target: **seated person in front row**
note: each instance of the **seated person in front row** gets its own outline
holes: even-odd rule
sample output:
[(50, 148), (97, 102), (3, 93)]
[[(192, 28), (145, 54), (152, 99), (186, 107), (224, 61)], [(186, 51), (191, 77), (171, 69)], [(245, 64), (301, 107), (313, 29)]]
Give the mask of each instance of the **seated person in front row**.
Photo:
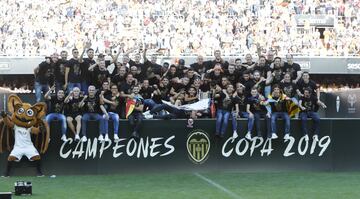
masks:
[(286, 140), (290, 139), (290, 117), (288, 113), (287, 102), (292, 100), (291, 99), (282, 94), (282, 93), (279, 86), (278, 85), (274, 85), (273, 89), (272, 96), (269, 96), (269, 98), (266, 103), (268, 104), (267, 109), (269, 110), (267, 111), (271, 113), (271, 131), (272, 135), (271, 138), (274, 139), (278, 138), (277, 133), (276, 121), (279, 117), (280, 118), (284, 119), (285, 123), (285, 134), (284, 139)]
[(45, 119), (48, 124), (50, 125), (51, 121), (56, 120), (58, 120), (61, 124), (61, 132), (62, 136), (60, 140), (65, 141), (67, 140), (66, 136), (66, 132), (67, 128), (65, 115), (63, 114), (64, 108), (65, 103), (64, 102), (65, 95), (64, 90), (58, 90), (56, 96), (51, 96), (50, 93), (56, 89), (55, 85), (51, 87), (51, 89), (44, 95), (45, 100), (51, 101), (50, 102), (50, 108), (47, 115)]
[[(119, 120), (120, 102), (120, 94), (118, 88), (116, 84), (112, 84), (114, 85), (111, 85), (111, 92), (110, 94), (106, 94), (102, 91), (100, 95), (100, 99), (104, 102), (104, 106), (106, 109), (108, 113), (109, 117), (113, 122), (114, 138), (115, 142), (119, 140), (118, 134), (119, 128)], [(105, 128), (108, 129), (108, 123), (109, 122), (105, 121)], [(105, 116), (104, 114), (104, 118), (105, 120)]]
[(312, 131), (314, 134), (313, 139), (317, 141), (318, 141), (318, 137), (320, 129), (319, 127), (320, 119), (319, 115), (317, 112), (320, 105), (322, 108), (326, 108), (326, 105), (322, 102), (314, 95), (312, 95), (312, 93), (311, 89), (304, 89), (304, 96), (300, 99), (299, 104), (301, 111), (299, 115), (301, 119), (302, 123), (302, 131), (305, 137), (305, 140), (308, 141), (309, 139), (308, 135), (307, 122), (307, 118), (311, 118), (314, 122), (313, 126)]
[[(83, 100), (83, 97), (80, 96), (80, 88), (76, 87), (74, 87), (72, 91), (70, 91), (69, 95), (65, 98), (64, 102), (66, 103), (65, 113), (68, 126), (70, 130), (74, 133), (75, 137), (75, 141), (80, 141), (80, 133), (81, 127), (82, 111), (80, 105), (80, 104)], [(76, 122), (76, 130), (73, 124), (74, 119)], [(83, 137), (85, 140), (86, 142), (86, 137)]]
[[(105, 122), (107, 122), (109, 118), (109, 116), (105, 108), (101, 102), (99, 96), (96, 95), (96, 90), (95, 86), (91, 85), (90, 85), (88, 89), (88, 92), (89, 96), (84, 96), (84, 99), (80, 105), (80, 107), (83, 107), (84, 113), (82, 119), (82, 133), (84, 137), (84, 142), (87, 138), (86, 139), (87, 131), (87, 122), (90, 120), (95, 120), (99, 122), (99, 131), (100, 135), (98, 140), (103, 143), (104, 139), (104, 134), (105, 136), (105, 141), (110, 141), (109, 140), (108, 133), (108, 129), (105, 128)], [(104, 118), (103, 119), (102, 114), (104, 114)]]

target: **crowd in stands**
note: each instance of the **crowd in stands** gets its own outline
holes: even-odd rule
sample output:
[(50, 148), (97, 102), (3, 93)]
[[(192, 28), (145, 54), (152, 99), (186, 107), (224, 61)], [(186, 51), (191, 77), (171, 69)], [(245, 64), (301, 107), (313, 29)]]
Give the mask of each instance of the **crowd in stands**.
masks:
[[(345, 1), (341, 0), (250, 0), (243, 1), (237, 0), (228, 1), (222, 0), (177, 0), (173, 1), (159, 0), (97, 0), (93, 1), (79, 0), (75, 1), (69, 0), (46, 0), (34, 1), (12, 0), (2, 0), (0, 8), (0, 55), (9, 56), (26, 56), (47, 55), (49, 51), (59, 53), (63, 50), (70, 52), (75, 46), (81, 50), (84, 41), (89, 40), (93, 41), (92, 46), (96, 54), (109, 50), (116, 51), (113, 47), (122, 44), (128, 48), (137, 47), (139, 43), (144, 43), (148, 49), (158, 49), (159, 53), (177, 56), (195, 54), (213, 55), (216, 49), (221, 49), (223, 55), (253, 54), (257, 52), (257, 44), (262, 47), (263, 53), (270, 49), (277, 51), (278, 56), (284, 56), (289, 53), (294, 54), (316, 56), (320, 55), (333, 56), (359, 55), (360, 47), (357, 39), (360, 35), (360, 11), (360, 0)], [(335, 26), (322, 30), (310, 26), (309, 21), (306, 21), (304, 27), (299, 28), (296, 23), (295, 16), (302, 15), (325, 15), (334, 17)]]

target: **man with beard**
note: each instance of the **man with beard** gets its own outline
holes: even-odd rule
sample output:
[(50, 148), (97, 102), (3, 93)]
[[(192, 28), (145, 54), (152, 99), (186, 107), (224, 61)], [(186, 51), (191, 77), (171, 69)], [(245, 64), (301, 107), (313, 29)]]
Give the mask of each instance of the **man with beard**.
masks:
[(234, 85), (239, 81), (240, 77), (238, 71), (236, 70), (234, 65), (229, 65), (228, 70), (225, 71), (225, 75), (231, 83), (233, 85)]
[(318, 98), (316, 99), (320, 99), (320, 90), (316, 83), (312, 80), (311, 81), (310, 76), (308, 72), (304, 72), (302, 75), (302, 79), (298, 81), (297, 85), (297, 89), (296, 91), (299, 97), (303, 97), (304, 95), (304, 91), (307, 87), (308, 88), (313, 92), (310, 93)]
[(209, 68), (209, 63), (208, 61), (204, 61), (204, 59), (202, 55), (198, 55), (197, 60), (197, 62), (190, 65), (190, 69), (191, 68), (199, 74), (204, 74)]
[(88, 69), (91, 72), (93, 79), (91, 83), (97, 88), (101, 88), (103, 82), (107, 81), (110, 82), (110, 76), (109, 72), (106, 68), (106, 65), (104, 60), (99, 60), (98, 63), (96, 63), (90, 66)]
[(264, 56), (260, 56), (258, 61), (252, 69), (252, 71), (259, 71), (261, 76), (265, 78), (269, 78), (271, 74), (271, 70), (270, 66), (266, 64), (266, 58)]
[(35, 81), (35, 86), (34, 84), (35, 90), (36, 102), (40, 102), (42, 97), (42, 92), (45, 93), (47, 93), (49, 89), (48, 80), (50, 74), (51, 68), (51, 58), (46, 56), (45, 61), (44, 61), (39, 64), (39, 66), (34, 69)]
[(61, 59), (59, 59), (56, 63), (54, 67), (54, 74), (55, 78), (56, 92), (60, 89), (65, 89), (67, 88), (64, 88), (65, 83), (65, 65), (67, 61), (67, 57), (68, 55), (67, 51), (61, 51), (60, 55)]
[(281, 89), (287, 97), (291, 98), (292, 101), (297, 105), (298, 105), (298, 101), (295, 97), (296, 92), (297, 88), (297, 85), (291, 81), (291, 77), (290, 73), (286, 73), (284, 77), (283, 83), (282, 81), (279, 86), (280, 86)]
[(162, 66), (158, 64), (157, 63), (157, 56), (155, 54), (151, 55), (151, 59), (150, 61), (148, 60), (146, 55), (147, 51), (147, 48), (145, 48), (143, 53), (144, 65), (145, 67), (144, 68), (146, 72), (150, 67), (154, 73), (158, 75), (161, 75), (161, 70)]
[(65, 94), (63, 90), (59, 90), (56, 95), (57, 96), (51, 96), (50, 92), (55, 91), (55, 86), (52, 86), (50, 90), (45, 94), (44, 98), (50, 102), (50, 108), (47, 114), (45, 119), (48, 124), (50, 125), (51, 121), (56, 120), (58, 120), (61, 124), (61, 133), (62, 135), (61, 140), (65, 142), (66, 140), (67, 142), (66, 132), (67, 128), (65, 115), (63, 114), (64, 108), (65, 102), (64, 104)]
[(251, 54), (246, 54), (245, 59), (246, 62), (241, 64), (246, 67), (248, 70), (253, 68), (255, 66), (255, 62), (253, 62)]
[(73, 49), (72, 52), (73, 58), (66, 62), (65, 67), (65, 83), (64, 87), (68, 87), (67, 88), (68, 93), (73, 90), (74, 87), (77, 87), (81, 89), (81, 84), (82, 80), (81, 75), (81, 69), (79, 59), (79, 53), (78, 49)]
[(221, 51), (219, 50), (215, 50), (214, 54), (215, 58), (215, 59), (209, 62), (209, 68), (211, 69), (215, 67), (216, 65), (220, 64), (220, 65), (223, 70), (228, 68), (229, 64), (226, 60), (225, 62), (221, 56)]
[(267, 105), (268, 110), (271, 114), (271, 131), (272, 135), (271, 138), (274, 139), (278, 138), (277, 133), (276, 121), (279, 117), (280, 118), (284, 119), (285, 123), (285, 133), (284, 140), (286, 140), (290, 139), (290, 117), (288, 113), (287, 103), (290, 99), (282, 94), (281, 90), (279, 86), (275, 85), (273, 88), (272, 96), (267, 101), (268, 107)]
[(119, 66), (118, 73), (114, 76), (112, 77), (111, 82), (117, 85), (119, 87), (117, 88), (121, 87), (121, 83), (122, 85), (126, 80), (126, 75), (127, 71), (125, 66), (121, 66), (120, 68)]
[[(81, 73), (82, 83), (81, 81), (82, 92), (85, 94), (87, 94), (87, 89), (89, 84), (90, 84), (92, 77), (90, 72), (89, 69), (90, 66), (95, 64), (96, 62), (94, 59), (94, 51), (91, 47), (91, 43), (90, 42), (86, 42), (82, 53), (79, 59), (80, 66), (81, 68)], [(82, 58), (86, 50), (87, 56), (87, 58)]]
[(290, 73), (292, 82), (296, 84), (301, 78), (302, 74), (301, 68), (299, 64), (295, 63), (294, 64), (293, 57), (291, 54), (287, 54), (286, 56), (287, 62), (284, 63), (284, 71)]
[(314, 123), (313, 126), (312, 130), (314, 134), (313, 139), (317, 141), (318, 141), (318, 137), (320, 130), (320, 125), (319, 127), (320, 119), (320, 118), (317, 112), (320, 105), (323, 109), (327, 108), (325, 104), (319, 100), (313, 95), (311, 93), (311, 89), (307, 88), (304, 91), (304, 96), (300, 99), (299, 104), (301, 111), (299, 115), (301, 119), (302, 123), (301, 122), (302, 131), (305, 137), (305, 140), (308, 141), (309, 139), (308, 134), (307, 123), (307, 119), (310, 118), (312, 119)]

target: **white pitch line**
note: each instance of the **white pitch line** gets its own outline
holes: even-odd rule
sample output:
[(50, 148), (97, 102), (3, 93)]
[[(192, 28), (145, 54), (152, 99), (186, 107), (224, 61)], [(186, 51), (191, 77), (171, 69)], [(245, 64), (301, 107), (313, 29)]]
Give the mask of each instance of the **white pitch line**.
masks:
[(231, 196), (232, 198), (237, 199), (242, 199), (242, 198), (233, 192), (227, 189), (221, 185), (202, 175), (196, 172), (195, 171), (194, 175), (205, 181), (215, 187), (221, 190)]

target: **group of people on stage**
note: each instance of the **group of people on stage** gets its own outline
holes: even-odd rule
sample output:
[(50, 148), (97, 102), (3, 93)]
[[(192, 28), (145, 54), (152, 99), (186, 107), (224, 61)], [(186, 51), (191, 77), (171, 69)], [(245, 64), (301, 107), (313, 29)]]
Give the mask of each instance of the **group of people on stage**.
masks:
[[(114, 140), (119, 140), (119, 119), (128, 119), (132, 127), (132, 136), (139, 137), (139, 131), (143, 119), (206, 118), (216, 117), (216, 125), (215, 136), (224, 137), (231, 116), (232, 122), (233, 136), (238, 136), (237, 118), (248, 118), (246, 138), (250, 139), (255, 136), (263, 136), (260, 123), (260, 118), (265, 118), (267, 126), (267, 137), (273, 139), (278, 138), (278, 132), (275, 121), (279, 118), (285, 119), (285, 139), (291, 138), (290, 117), (298, 116), (302, 121), (302, 129), (304, 136), (308, 140), (307, 118), (312, 118), (314, 122), (313, 131), (314, 139), (318, 139), (320, 118), (317, 112), (319, 107), (326, 108), (325, 104), (320, 101), (320, 92), (316, 83), (310, 79), (309, 73), (301, 71), (300, 65), (295, 63), (291, 54), (286, 55), (285, 60), (279, 57), (275, 57), (273, 51), (268, 51), (265, 57), (259, 53), (256, 63), (250, 53), (245, 56), (245, 60), (238, 59), (226, 61), (221, 57), (220, 51), (215, 51), (213, 60), (205, 60), (200, 54), (195, 63), (186, 64), (184, 59), (180, 59), (173, 63), (165, 62), (161, 65), (157, 63), (157, 57), (153, 54), (149, 60), (147, 56), (147, 49), (141, 46), (137, 49), (130, 49), (125, 52), (122, 45), (116, 54), (99, 54), (96, 58), (90, 42), (86, 42), (81, 52), (77, 49), (72, 49), (72, 58), (68, 59), (67, 51), (61, 52), (60, 57), (56, 52), (45, 59), (35, 70), (35, 82), (36, 100), (41, 101), (43, 97), (49, 102), (49, 111), (46, 119), (49, 123), (55, 119), (61, 121), (62, 140), (67, 140), (66, 132), (68, 127), (74, 134), (75, 140), (87, 141), (87, 121), (96, 119), (99, 123), (99, 141), (109, 141), (109, 120), (113, 121)], [(182, 105), (195, 103), (208, 97), (211, 102), (208, 110), (185, 110), (176, 108)], [(256, 130), (256, 135), (252, 133), (255, 124)], [(173, 105), (162, 103), (166, 100)]]

